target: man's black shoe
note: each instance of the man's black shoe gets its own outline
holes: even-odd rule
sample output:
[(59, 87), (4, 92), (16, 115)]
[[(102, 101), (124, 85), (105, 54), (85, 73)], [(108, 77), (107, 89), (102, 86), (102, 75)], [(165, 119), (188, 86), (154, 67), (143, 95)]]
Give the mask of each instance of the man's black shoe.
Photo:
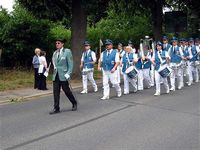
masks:
[(77, 104), (74, 104), (72, 108), (72, 111), (76, 111), (77, 109)]
[(54, 109), (53, 111), (49, 112), (50, 115), (58, 113), (60, 113), (60, 110), (56, 110)]

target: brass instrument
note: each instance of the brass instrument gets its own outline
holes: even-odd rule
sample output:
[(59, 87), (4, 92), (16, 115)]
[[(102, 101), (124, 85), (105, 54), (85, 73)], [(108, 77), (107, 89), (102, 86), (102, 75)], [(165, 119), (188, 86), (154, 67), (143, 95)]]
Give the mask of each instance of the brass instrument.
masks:
[[(145, 39), (140, 39), (140, 47), (139, 52), (138, 54), (140, 55), (142, 63), (142, 67), (145, 66), (143, 65), (149, 61), (145, 58), (151, 53), (153, 54), (155, 51), (155, 45), (156, 45), (152, 38), (149, 38), (149, 36), (145, 36)], [(150, 50), (152, 51), (149, 51)]]
[(151, 50), (154, 52), (155, 52), (155, 43), (152, 38), (149, 38), (149, 36), (145, 36), (145, 39), (140, 39), (140, 46), (141, 56), (144, 61), (144, 59), (148, 54), (150, 49)]

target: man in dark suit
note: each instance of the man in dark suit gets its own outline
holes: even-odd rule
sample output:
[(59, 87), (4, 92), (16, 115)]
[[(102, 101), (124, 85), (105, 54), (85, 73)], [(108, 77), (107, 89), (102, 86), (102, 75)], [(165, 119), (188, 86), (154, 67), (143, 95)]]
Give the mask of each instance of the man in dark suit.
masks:
[(77, 109), (77, 102), (69, 86), (69, 82), (68, 81), (72, 72), (73, 66), (73, 59), (72, 54), (70, 49), (68, 49), (64, 48), (64, 39), (57, 39), (56, 42), (56, 50), (53, 55), (52, 60), (54, 68), (53, 77), (53, 87), (54, 103), (54, 107), (53, 111), (50, 112), (50, 114), (55, 114), (60, 112), (59, 102), (60, 100), (60, 88), (62, 87), (63, 90), (65, 94), (68, 98), (72, 104), (72, 111), (76, 111)]

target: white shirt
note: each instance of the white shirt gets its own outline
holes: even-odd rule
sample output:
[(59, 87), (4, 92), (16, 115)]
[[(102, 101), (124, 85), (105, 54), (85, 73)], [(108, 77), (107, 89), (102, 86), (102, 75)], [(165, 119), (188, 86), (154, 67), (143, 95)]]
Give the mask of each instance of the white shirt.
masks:
[[(96, 62), (96, 56), (95, 52), (90, 50), (88, 50), (87, 52), (87, 56), (88, 55), (90, 51), (91, 51), (92, 60), (95, 62)], [(85, 62), (84, 61), (84, 54), (83, 52), (81, 59), (81, 61)]]
[[(157, 52), (159, 58), (159, 60), (161, 56), (160, 53), (162, 53), (163, 50), (159, 51), (157, 51), (153, 53), (153, 57), (152, 55), (153, 60), (155, 60), (155, 53)], [(167, 51), (163, 51), (165, 52), (165, 56), (166, 58), (170, 58), (169, 53)]]
[(189, 56), (190, 60), (193, 56), (192, 51), (192, 47), (195, 45), (190, 46), (188, 48)]
[[(115, 56), (115, 62), (120, 62), (119, 57), (119, 53), (117, 52)], [(103, 60), (103, 53), (105, 52), (102, 52), (101, 55), (101, 63)], [(112, 48), (111, 50), (109, 50), (110, 55), (111, 54), (113, 50)], [(106, 50), (107, 52), (107, 56), (108, 54), (108, 50)]]
[[(133, 61), (138, 61), (138, 59), (137, 54), (133, 53)], [(128, 56), (127, 55), (129, 54), (125, 52), (124, 55), (126, 55), (127, 58)], [(123, 56), (121, 59), (121, 63), (123, 60)], [(132, 52), (128, 53), (131, 54), (131, 53)]]
[(182, 56), (184, 55), (181, 47), (179, 47), (177, 45), (175, 46), (172, 45), (169, 49), (168, 52), (169, 54), (174, 52), (172, 51), (171, 52), (171, 47), (172, 49), (173, 50), (174, 47), (176, 49), (178, 47), (178, 49), (181, 57)]
[(48, 67), (47, 66), (46, 58), (44, 56), (40, 56), (39, 59), (40, 65), (39, 66), (38, 73), (43, 73), (43, 71), (44, 67)]

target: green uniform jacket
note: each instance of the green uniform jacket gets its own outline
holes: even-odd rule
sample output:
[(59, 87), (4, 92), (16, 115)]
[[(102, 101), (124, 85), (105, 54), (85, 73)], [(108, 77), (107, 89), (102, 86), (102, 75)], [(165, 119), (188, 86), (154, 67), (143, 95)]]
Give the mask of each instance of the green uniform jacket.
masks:
[(59, 80), (61, 81), (65, 81), (67, 80), (64, 75), (67, 73), (69, 76), (72, 72), (73, 68), (73, 59), (72, 54), (70, 49), (64, 49), (64, 48), (60, 51), (62, 51), (58, 59), (58, 51), (55, 51), (53, 54), (52, 60), (54, 67), (53, 77), (53, 81), (55, 81), (56, 74), (58, 73)]

